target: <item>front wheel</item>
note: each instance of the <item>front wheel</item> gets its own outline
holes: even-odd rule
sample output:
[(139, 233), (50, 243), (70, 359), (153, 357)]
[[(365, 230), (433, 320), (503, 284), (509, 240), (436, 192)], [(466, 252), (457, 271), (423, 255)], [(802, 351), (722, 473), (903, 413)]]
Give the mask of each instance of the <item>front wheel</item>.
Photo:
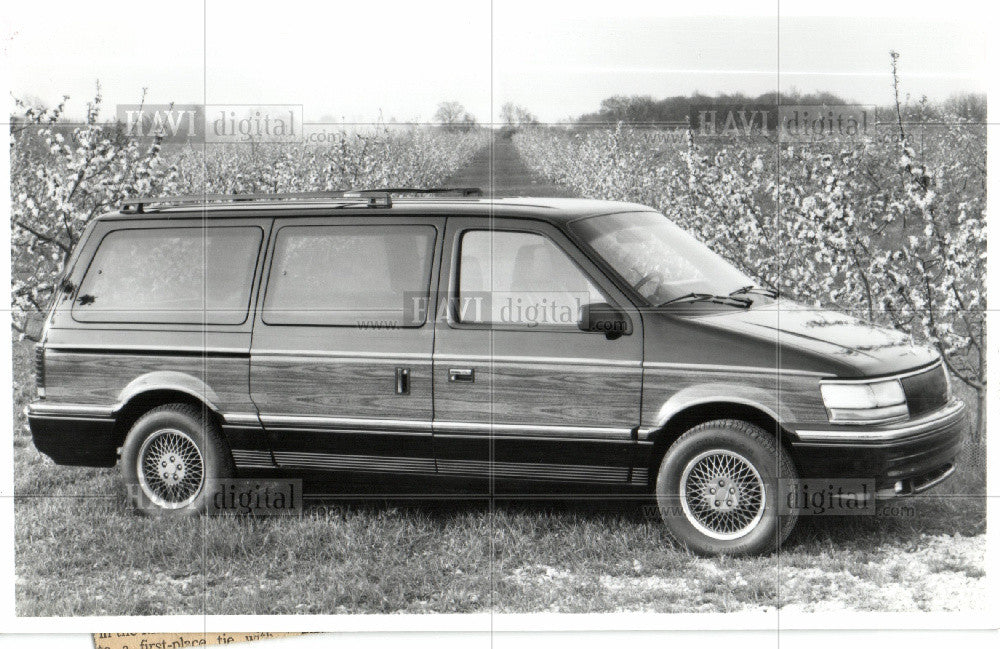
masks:
[(786, 450), (768, 433), (758, 426), (739, 420), (715, 420), (698, 425), (681, 435), (667, 451), (662, 461), (656, 483), (656, 493), (659, 510), (670, 535), (696, 553), (707, 555), (725, 554), (736, 555), (762, 554), (776, 550), (792, 531), (797, 519), (797, 513), (787, 496), (796, 490), (798, 478), (794, 465)]
[(122, 449), (121, 472), (131, 501), (142, 514), (161, 516), (187, 516), (203, 512), (216, 490), (220, 488), (220, 480), (233, 477), (235, 472), (230, 453), (217, 426), (199, 409), (189, 404), (167, 404), (151, 410), (138, 419), (127, 436)]

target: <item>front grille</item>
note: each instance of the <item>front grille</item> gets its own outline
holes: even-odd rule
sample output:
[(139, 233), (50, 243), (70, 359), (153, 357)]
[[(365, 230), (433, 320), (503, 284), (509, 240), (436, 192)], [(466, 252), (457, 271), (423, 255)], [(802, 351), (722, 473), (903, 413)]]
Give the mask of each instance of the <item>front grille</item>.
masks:
[(913, 418), (945, 406), (948, 399), (948, 385), (943, 364), (939, 364), (925, 371), (901, 378), (901, 381), (910, 415)]

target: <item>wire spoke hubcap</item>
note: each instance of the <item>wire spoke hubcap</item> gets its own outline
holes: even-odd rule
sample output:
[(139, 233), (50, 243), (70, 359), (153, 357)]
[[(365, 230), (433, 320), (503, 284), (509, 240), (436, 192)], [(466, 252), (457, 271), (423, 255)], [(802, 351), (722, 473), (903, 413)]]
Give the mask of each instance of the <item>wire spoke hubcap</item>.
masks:
[(204, 481), (204, 461), (201, 453), (193, 439), (184, 432), (174, 429), (164, 429), (155, 432), (144, 441), (138, 454), (137, 471), (141, 487), (145, 495), (155, 504), (163, 508), (172, 509), (182, 508), (194, 501), (202, 489)]
[(733, 540), (747, 535), (758, 525), (764, 514), (766, 497), (763, 481), (753, 464), (743, 456), (733, 451), (718, 449), (700, 453), (687, 464), (680, 478), (680, 492), (682, 508), (688, 521), (702, 533), (712, 538), (722, 540)]

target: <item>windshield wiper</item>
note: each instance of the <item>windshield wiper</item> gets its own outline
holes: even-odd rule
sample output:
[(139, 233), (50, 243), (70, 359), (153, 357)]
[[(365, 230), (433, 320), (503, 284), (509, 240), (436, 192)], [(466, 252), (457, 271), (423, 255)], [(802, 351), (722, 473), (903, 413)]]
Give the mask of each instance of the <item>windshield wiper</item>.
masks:
[(717, 295), (705, 293), (690, 293), (671, 299), (657, 305), (659, 307), (675, 303), (710, 302), (722, 304), (726, 304), (743, 308), (749, 308), (753, 301), (749, 298), (741, 297), (734, 295)]
[(772, 298), (778, 298), (780, 294), (776, 289), (769, 288), (756, 285), (748, 285), (733, 291), (728, 296), (733, 296), (744, 295), (750, 293), (760, 294)]

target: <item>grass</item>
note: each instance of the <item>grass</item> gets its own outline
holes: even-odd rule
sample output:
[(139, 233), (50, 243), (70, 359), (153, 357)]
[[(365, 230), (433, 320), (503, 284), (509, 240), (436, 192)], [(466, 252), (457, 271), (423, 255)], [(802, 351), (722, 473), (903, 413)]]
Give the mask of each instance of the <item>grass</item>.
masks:
[[(32, 446), (23, 413), (33, 387), (30, 344), (14, 342), (16, 603), (18, 615), (277, 614), (424, 612), (611, 612), (615, 611), (722, 612), (745, 610), (969, 610), (985, 604), (985, 446), (967, 444), (956, 476), (927, 495), (897, 502), (901, 509), (880, 516), (804, 517), (780, 553), (764, 558), (698, 558), (671, 543), (648, 502), (609, 497), (524, 499), (500, 498), (494, 501), (458, 494), (436, 498), (313, 499), (307, 502), (303, 518), (208, 518), (166, 522), (137, 517), (127, 508), (116, 470), (58, 467)], [(522, 165), (509, 143), (498, 138), (493, 154), (497, 193), (560, 195), (559, 188), (546, 187)], [(489, 155), (482, 153), (450, 184), (489, 186)]]

